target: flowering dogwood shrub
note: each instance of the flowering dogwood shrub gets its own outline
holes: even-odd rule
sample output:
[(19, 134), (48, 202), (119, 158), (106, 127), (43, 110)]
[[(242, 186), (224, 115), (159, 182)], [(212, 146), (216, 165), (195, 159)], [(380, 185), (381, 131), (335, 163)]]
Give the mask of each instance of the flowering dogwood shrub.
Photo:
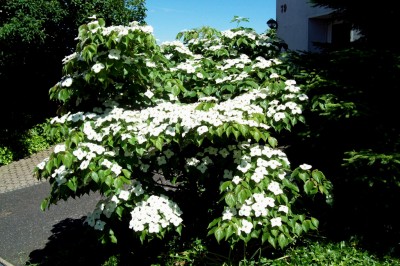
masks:
[(291, 129), (298, 121), (303, 122), (302, 110), (307, 97), (293, 79), (286, 79), (277, 48), (268, 34), (258, 34), (251, 29), (241, 27), (222, 32), (206, 27), (179, 33), (176, 41), (157, 44), (150, 26), (142, 26), (134, 22), (127, 26), (105, 26), (103, 19), (96, 19), (80, 27), (76, 52), (64, 59), (64, 77), (50, 91), (51, 99), (60, 101), (59, 115), (53, 118), (49, 131), (54, 134), (62, 132), (67, 140), (56, 147), (52, 155), (34, 168), (38, 178), (50, 180), (51, 194), (42, 202), (42, 210), (59, 201), (97, 191), (103, 196), (92, 213), (87, 216), (86, 223), (108, 236), (113, 242), (117, 241), (114, 226), (120, 221), (127, 221), (132, 234), (137, 234), (142, 241), (155, 237), (162, 238), (170, 229), (180, 233), (187, 227), (193, 228), (199, 219), (208, 219), (208, 234), (232, 244), (255, 239), (283, 248), (305, 232), (318, 227), (318, 219), (307, 216), (294, 206), (300, 196), (322, 194), (329, 197), (331, 185), (321, 172), (306, 164), (292, 168), (283, 150), (277, 148), (279, 131)]

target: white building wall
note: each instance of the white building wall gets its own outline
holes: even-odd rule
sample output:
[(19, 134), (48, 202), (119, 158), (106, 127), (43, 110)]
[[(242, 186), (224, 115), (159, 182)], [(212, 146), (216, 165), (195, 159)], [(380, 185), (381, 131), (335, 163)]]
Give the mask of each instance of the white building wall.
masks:
[(330, 14), (332, 10), (324, 8), (319, 8), (311, 7), (307, 0), (276, 0), (276, 20), (278, 24), (277, 35), (287, 44), (290, 50), (309, 51), (315, 51), (316, 49), (312, 43), (315, 42), (330, 42), (329, 37), (330, 25), (327, 19), (321, 19)]

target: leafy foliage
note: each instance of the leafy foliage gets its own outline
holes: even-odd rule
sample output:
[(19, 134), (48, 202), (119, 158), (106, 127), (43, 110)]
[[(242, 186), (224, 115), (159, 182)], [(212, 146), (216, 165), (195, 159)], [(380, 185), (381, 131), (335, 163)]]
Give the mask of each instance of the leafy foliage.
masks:
[(331, 184), (318, 169), (311, 170), (311, 165), (303, 164), (292, 171), (284, 152), (278, 148), (277, 134), (289, 130), (299, 122), (303, 122), (302, 105), (308, 98), (296, 85), (296, 80), (285, 79), (286, 67), (278, 57), (279, 49), (274, 43), (274, 36), (255, 33), (253, 29), (241, 27), (222, 32), (206, 27), (179, 33), (177, 38), (182, 40), (157, 45), (150, 26), (133, 22), (126, 26), (106, 26), (104, 19), (96, 19), (79, 27), (77, 51), (64, 59), (63, 78), (50, 89), (50, 98), (61, 102), (60, 116), (52, 118), (50, 130), (65, 137), (65, 143), (56, 147), (52, 155), (35, 168), (39, 179), (48, 179), (52, 187), (50, 195), (42, 203), (43, 210), (60, 201), (98, 190), (104, 197), (85, 221), (101, 232), (103, 242), (117, 242), (129, 227), (141, 242), (164, 237), (172, 230), (186, 237), (206, 234), (214, 236), (217, 242), (229, 242), (232, 248), (238, 243), (256, 241), (267, 243), (272, 247), (283, 249), (303, 234), (318, 227), (318, 220), (304, 212), (300, 199), (307, 196), (330, 197)]
[[(341, 50), (331, 46), (319, 54), (303, 53), (292, 53), (288, 57), (298, 69), (291, 70), (299, 83), (310, 98), (310, 106), (305, 114), (307, 121), (306, 127), (296, 127), (296, 131), (284, 141), (290, 145), (286, 152), (293, 162), (300, 158), (305, 159), (312, 164), (320, 165), (320, 169), (330, 176), (335, 188), (335, 203), (331, 213), (327, 214), (326, 223), (334, 238), (345, 239), (353, 235), (363, 236), (365, 244), (374, 248), (396, 251), (392, 248), (399, 234), (399, 220), (394, 215), (399, 197), (399, 175), (398, 158), (400, 129), (397, 123), (393, 123), (393, 116), (397, 111), (396, 97), (391, 97), (393, 90), (398, 89), (399, 55), (395, 50), (376, 49), (374, 45), (354, 43)], [(379, 216), (370, 218), (370, 209), (379, 210)], [(348, 218), (340, 223), (337, 219), (343, 215)], [(308, 147), (307, 152), (296, 152)], [(340, 236), (337, 232), (344, 232)]]

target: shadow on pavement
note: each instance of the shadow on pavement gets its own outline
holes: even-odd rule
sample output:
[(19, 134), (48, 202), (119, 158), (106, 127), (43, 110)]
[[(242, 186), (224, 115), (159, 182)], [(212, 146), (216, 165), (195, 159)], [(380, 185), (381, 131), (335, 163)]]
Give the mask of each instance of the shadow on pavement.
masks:
[(29, 255), (29, 259), (26, 265), (36, 265), (45, 266), (84, 265), (88, 266), (93, 265), (102, 265), (106, 259), (110, 256), (109, 251), (97, 240), (96, 231), (84, 223), (85, 216), (79, 219), (73, 219), (69, 218), (65, 219), (53, 226), (52, 233), (43, 249), (34, 250)]

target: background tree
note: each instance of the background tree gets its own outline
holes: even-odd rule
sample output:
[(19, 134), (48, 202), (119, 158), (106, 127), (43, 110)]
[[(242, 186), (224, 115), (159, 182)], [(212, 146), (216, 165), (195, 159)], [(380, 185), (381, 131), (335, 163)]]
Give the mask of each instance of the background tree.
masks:
[[(398, 48), (388, 32), (399, 24), (396, 18), (398, 11), (387, 5), (380, 5), (358, 1), (325, 1), (313, 0), (313, 4), (337, 9), (335, 17), (349, 23), (362, 32), (363, 36), (360, 40), (341, 47), (326, 45), (321, 53), (316, 54), (305, 52), (300, 53), (290, 52), (290, 65), (299, 67), (293, 73), (311, 98), (310, 109), (306, 116), (307, 125), (297, 132), (296, 138), (287, 139), (287, 152), (292, 161), (305, 160), (312, 164), (323, 165), (322, 169), (332, 180), (334, 187), (334, 208), (326, 214), (326, 228), (321, 230), (338, 240), (356, 238), (364, 245), (378, 250), (399, 253), (398, 240), (400, 236), (400, 220), (396, 215), (400, 192), (399, 146), (400, 142), (400, 126), (397, 120), (397, 98), (393, 94), (399, 90), (399, 76), (400, 56)], [(305, 151), (304, 147), (309, 147), (306, 153), (298, 151)]]
[(0, 90), (2, 102), (0, 106), (1, 121), (0, 130), (0, 144), (7, 146), (18, 146), (16, 143), (20, 132), (44, 121), (44, 119), (55, 115), (57, 107), (54, 102), (49, 101), (49, 90), (61, 77), (62, 59), (75, 51), (77, 31), (78, 27), (84, 23), (89, 21), (88, 17), (95, 15), (102, 17), (111, 25), (125, 25), (129, 22), (134, 20), (144, 23), (146, 9), (144, 0), (89, 0), (1, 0), (0, 15)]

